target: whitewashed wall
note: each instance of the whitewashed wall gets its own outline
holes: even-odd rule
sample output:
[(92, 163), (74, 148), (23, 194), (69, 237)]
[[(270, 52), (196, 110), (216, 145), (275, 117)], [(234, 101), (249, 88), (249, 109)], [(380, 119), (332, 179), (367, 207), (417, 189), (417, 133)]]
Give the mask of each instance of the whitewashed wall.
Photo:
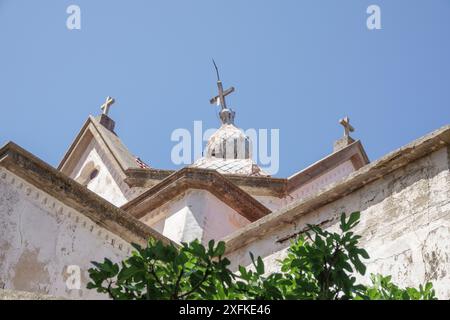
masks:
[[(105, 298), (94, 291), (85, 289), (89, 278), (87, 270), (91, 267), (90, 261), (102, 261), (105, 256), (114, 261), (119, 261), (129, 255), (130, 247), (128, 243), (105, 229), (100, 227), (87, 217), (66, 206), (56, 199), (34, 187), (5, 169), (0, 167), (0, 288), (38, 292), (61, 297), (80, 299)], [(66, 269), (70, 265), (78, 265), (81, 270), (81, 290), (69, 290), (65, 284), (69, 276)]]
[(273, 212), (279, 209), (285, 205), (286, 205), (286, 199), (272, 196), (253, 196), (253, 197)]
[(212, 239), (219, 240), (234, 231), (248, 224), (249, 221), (209, 192), (204, 190), (195, 189), (191, 189), (141, 218), (142, 221), (157, 230), (170, 239), (177, 242), (186, 242), (198, 239), (205, 243)]
[[(88, 186), (86, 187), (106, 200), (119, 207), (129, 201), (127, 200), (126, 194), (129, 188), (121, 180), (118, 174), (108, 162), (107, 157), (95, 139), (92, 140), (84, 152), (76, 167), (69, 176), (81, 184)], [(94, 168), (98, 170), (98, 174), (94, 179), (90, 180), (89, 175)], [(85, 183), (87, 179), (87, 185)]]
[(336, 230), (338, 226), (340, 213), (345, 212), (361, 211), (361, 222), (355, 230), (363, 236), (361, 244), (368, 252), (371, 258), (368, 262), (368, 272), (365, 281), (370, 273), (380, 273), (393, 276), (393, 281), (403, 286), (417, 286), (427, 281), (432, 281), (439, 297), (445, 299), (450, 298), (450, 194), (449, 151), (445, 147), (431, 154), (359, 189), (351, 194), (302, 217), (289, 226), (285, 225), (270, 234), (265, 234), (263, 229), (259, 239), (237, 250), (229, 255), (234, 264), (249, 265), (249, 252), (262, 256), (266, 262), (269, 271), (279, 270), (276, 260), (283, 257), (289, 244), (289, 240), (282, 240), (294, 235), (308, 224), (319, 224), (325, 221), (324, 228)]

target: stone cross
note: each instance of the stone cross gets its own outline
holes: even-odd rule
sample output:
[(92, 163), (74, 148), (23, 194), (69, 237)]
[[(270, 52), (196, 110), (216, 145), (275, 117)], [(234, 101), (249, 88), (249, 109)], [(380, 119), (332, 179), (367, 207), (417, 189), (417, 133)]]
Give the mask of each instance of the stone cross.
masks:
[(101, 106), (101, 110), (103, 111), (103, 114), (108, 115), (110, 106), (115, 103), (115, 99), (109, 96), (106, 99), (105, 103)]
[(349, 138), (350, 132), (354, 132), (354, 127), (350, 125), (350, 119), (347, 117), (346, 117), (342, 119), (338, 122), (344, 127), (344, 136)]
[(217, 65), (216, 66), (214, 59), (213, 62), (216, 70), (217, 78), (217, 83), (219, 94), (210, 100), (210, 103), (220, 105), (222, 109), (227, 109), (225, 97), (235, 91), (234, 87), (230, 87), (230, 88), (224, 91), (222, 83), (220, 79), (218, 70)]

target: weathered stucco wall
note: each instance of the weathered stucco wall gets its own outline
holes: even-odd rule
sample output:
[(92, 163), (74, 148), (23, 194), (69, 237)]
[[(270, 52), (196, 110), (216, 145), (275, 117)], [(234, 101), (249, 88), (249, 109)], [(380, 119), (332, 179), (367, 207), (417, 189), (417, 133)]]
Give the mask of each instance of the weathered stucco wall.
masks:
[(187, 241), (191, 241), (195, 239), (200, 239), (203, 243), (207, 243), (211, 238), (220, 239), (230, 234), (234, 231), (248, 224), (250, 222), (209, 192), (204, 190), (196, 189), (190, 189), (157, 209), (139, 219), (175, 242)]
[(341, 212), (361, 211), (361, 222), (354, 231), (362, 235), (361, 244), (369, 253), (368, 270), (363, 280), (366, 282), (370, 273), (379, 273), (392, 275), (393, 281), (403, 286), (417, 286), (428, 281), (433, 282), (438, 296), (444, 299), (450, 298), (450, 197), (449, 150), (445, 147), (372, 182), (342, 198), (318, 209), (301, 216), (292, 224), (283, 226), (269, 233), (262, 231), (260, 238), (228, 255), (234, 264), (249, 265), (249, 252), (262, 256), (266, 262), (269, 271), (278, 270), (277, 260), (284, 256), (290, 240), (305, 228), (307, 224), (318, 224), (327, 229), (337, 230)]
[[(0, 288), (37, 292), (54, 296), (80, 299), (105, 298), (94, 291), (85, 289), (89, 278), (87, 271), (92, 266), (89, 261), (102, 261), (105, 256), (114, 261), (120, 261), (129, 254), (131, 248), (127, 242), (105, 229), (99, 226), (84, 215), (63, 204), (51, 196), (45, 193), (3, 168), (0, 168)], [(69, 277), (68, 269), (70, 265), (80, 266), (81, 276), (81, 290), (70, 289), (65, 285)]]

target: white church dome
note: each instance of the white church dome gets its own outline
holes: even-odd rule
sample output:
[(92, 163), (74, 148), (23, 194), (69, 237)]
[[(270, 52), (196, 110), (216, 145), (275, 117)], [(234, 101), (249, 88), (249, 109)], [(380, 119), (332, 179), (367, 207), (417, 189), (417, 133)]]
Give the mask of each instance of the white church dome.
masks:
[(230, 160), (235, 159), (251, 159), (252, 155), (251, 153), (252, 147), (250, 139), (239, 129), (232, 124), (223, 124), (209, 139), (206, 148), (205, 156), (208, 158), (212, 157), (217, 158)]
[[(252, 159), (252, 143), (249, 137), (245, 135), (243, 131), (234, 125), (231, 118), (229, 122), (222, 119), (223, 123), (221, 127), (209, 138), (203, 157), (194, 162), (190, 167), (194, 167), (215, 170), (222, 174), (238, 174), (256, 176), (267, 176)], [(224, 111), (230, 111), (228, 108)]]

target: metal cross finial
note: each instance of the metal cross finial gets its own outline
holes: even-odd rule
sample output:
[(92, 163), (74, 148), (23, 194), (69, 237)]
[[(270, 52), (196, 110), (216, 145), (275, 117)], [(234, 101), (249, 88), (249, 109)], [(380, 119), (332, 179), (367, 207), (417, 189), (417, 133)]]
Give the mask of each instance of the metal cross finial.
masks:
[(340, 120), (339, 122), (344, 128), (344, 136), (349, 138), (350, 132), (354, 132), (354, 127), (350, 125), (350, 120), (346, 115), (346, 117)]
[(222, 82), (221, 82), (218, 69), (214, 59), (213, 58), (213, 63), (216, 71), (217, 77), (217, 83), (219, 94), (210, 100), (210, 103), (220, 105), (222, 109), (227, 109), (225, 97), (235, 91), (234, 87), (230, 87), (230, 88), (224, 91), (223, 88)]
[(105, 103), (101, 106), (101, 110), (103, 111), (103, 114), (108, 115), (110, 106), (115, 103), (115, 99), (109, 96), (106, 99)]

